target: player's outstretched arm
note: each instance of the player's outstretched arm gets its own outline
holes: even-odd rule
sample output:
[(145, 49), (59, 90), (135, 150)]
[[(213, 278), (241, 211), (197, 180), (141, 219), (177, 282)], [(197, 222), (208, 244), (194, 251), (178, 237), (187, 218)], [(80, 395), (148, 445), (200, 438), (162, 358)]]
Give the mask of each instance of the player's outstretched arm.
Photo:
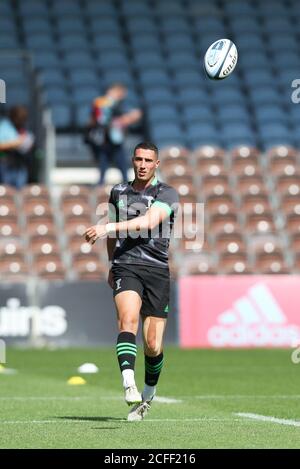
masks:
[(105, 238), (109, 234), (113, 235), (118, 233), (142, 231), (154, 229), (157, 225), (166, 219), (169, 215), (168, 211), (162, 207), (152, 206), (146, 213), (146, 214), (128, 221), (124, 221), (116, 223), (108, 223), (104, 225), (95, 225), (88, 228), (85, 233), (85, 238), (87, 242), (94, 244), (96, 240), (100, 238)]

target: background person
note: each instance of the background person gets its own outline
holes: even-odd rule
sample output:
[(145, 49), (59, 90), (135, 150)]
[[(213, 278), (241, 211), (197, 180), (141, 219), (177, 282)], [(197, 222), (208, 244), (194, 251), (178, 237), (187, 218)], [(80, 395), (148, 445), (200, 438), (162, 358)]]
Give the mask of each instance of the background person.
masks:
[(99, 97), (94, 100), (92, 107), (91, 120), (86, 130), (85, 137), (85, 142), (90, 145), (93, 157), (99, 167), (100, 175), (99, 183), (101, 186), (104, 182), (106, 172), (112, 162), (114, 162), (117, 168), (121, 171), (123, 181), (127, 181), (127, 168), (128, 170), (127, 158), (123, 147), (126, 131), (129, 126), (139, 121), (143, 115), (140, 109), (133, 109), (126, 112), (124, 103), (127, 93), (127, 89), (124, 85), (116, 83), (110, 86), (107, 90), (104, 96)]

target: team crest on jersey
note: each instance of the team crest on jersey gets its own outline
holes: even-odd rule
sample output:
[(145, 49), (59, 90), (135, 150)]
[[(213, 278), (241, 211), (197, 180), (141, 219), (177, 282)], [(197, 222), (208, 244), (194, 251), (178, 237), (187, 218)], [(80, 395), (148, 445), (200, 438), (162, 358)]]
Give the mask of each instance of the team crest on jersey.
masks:
[(144, 195), (143, 198), (147, 200), (148, 206), (147, 204), (147, 208), (150, 208), (152, 204), (152, 202), (154, 199), (154, 197), (152, 196), (148, 196)]

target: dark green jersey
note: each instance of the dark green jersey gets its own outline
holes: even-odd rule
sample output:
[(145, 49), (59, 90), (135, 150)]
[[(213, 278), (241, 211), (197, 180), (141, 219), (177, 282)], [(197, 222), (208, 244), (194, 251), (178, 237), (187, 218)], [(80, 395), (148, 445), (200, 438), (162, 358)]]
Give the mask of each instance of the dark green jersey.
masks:
[(168, 268), (168, 252), (170, 237), (173, 226), (179, 199), (176, 190), (166, 184), (159, 181), (155, 178), (150, 186), (140, 192), (134, 189), (131, 182), (118, 184), (112, 188), (109, 201), (110, 205), (110, 221), (122, 221), (129, 220), (144, 215), (151, 206), (159, 206), (165, 209), (169, 216), (153, 230), (141, 234), (137, 233), (133, 234), (124, 233), (120, 233), (114, 253), (113, 260), (113, 264), (134, 264), (145, 265)]

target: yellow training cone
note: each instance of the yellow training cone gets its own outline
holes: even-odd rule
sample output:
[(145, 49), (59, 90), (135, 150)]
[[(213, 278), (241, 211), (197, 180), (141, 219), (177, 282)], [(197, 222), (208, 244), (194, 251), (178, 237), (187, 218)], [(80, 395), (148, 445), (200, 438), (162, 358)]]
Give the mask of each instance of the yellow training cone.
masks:
[(0, 373), (4, 371), (5, 369), (5, 367), (4, 366), (0, 364)]
[(67, 383), (70, 385), (81, 385), (86, 384), (86, 382), (82, 377), (78, 376), (74, 376), (70, 378)]

